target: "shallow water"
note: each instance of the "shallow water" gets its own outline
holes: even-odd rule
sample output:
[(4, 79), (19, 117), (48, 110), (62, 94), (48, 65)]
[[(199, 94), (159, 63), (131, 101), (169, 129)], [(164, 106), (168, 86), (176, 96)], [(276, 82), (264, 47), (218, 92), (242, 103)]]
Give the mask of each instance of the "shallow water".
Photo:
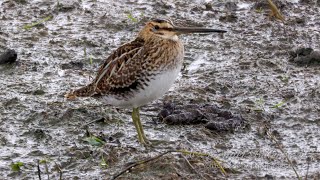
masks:
[[(0, 66), (0, 174), (7, 179), (23, 179), (38, 178), (37, 160), (46, 160), (50, 178), (59, 178), (58, 165), (61, 170), (63, 179), (103, 179), (119, 172), (130, 162), (153, 156), (169, 149), (185, 149), (189, 151), (207, 153), (222, 160), (228, 174), (227, 178), (265, 178), (269, 177), (291, 179), (296, 177), (291, 167), (276, 143), (262, 133), (264, 125), (268, 125), (301, 177), (319, 178), (319, 157), (320, 85), (319, 66), (308, 66), (300, 67), (288, 62), (289, 58), (288, 52), (299, 47), (310, 47), (316, 50), (320, 50), (319, 15), (319, 6), (288, 1), (283, 1), (284, 7), (282, 11), (287, 20), (287, 25), (268, 17), (268, 10), (256, 13), (253, 1), (234, 1), (238, 8), (233, 12), (237, 18), (236, 22), (221, 21), (220, 17), (228, 15), (232, 12), (224, 7), (226, 2), (198, 1), (191, 3), (181, 1), (170, 1), (159, 3), (144, 1), (125, 1), (121, 3), (106, 1), (58, 1), (41, 1), (31, 0), (24, 4), (13, 1), (2, 1), (0, 6), (1, 28), (0, 39), (1, 45), (15, 50), (18, 54), (18, 64)], [(94, 99), (86, 98), (75, 101), (66, 101), (63, 96), (69, 90), (87, 84), (104, 58), (119, 45), (132, 39), (147, 19), (158, 16), (171, 18), (177, 23), (227, 29), (229, 31), (222, 37), (218, 35), (190, 35), (180, 37), (185, 43), (186, 54), (185, 66), (175, 84), (165, 96), (142, 108), (143, 123), (147, 136), (155, 141), (156, 148), (145, 149), (137, 143), (135, 130), (130, 118), (131, 110), (121, 109), (106, 106)], [(187, 104), (191, 102), (216, 104), (242, 115), (251, 125), (250, 130), (240, 130), (232, 133), (210, 132), (201, 125), (173, 126), (154, 122), (163, 102), (170, 100), (177, 103)], [(205, 157), (171, 154), (121, 176), (124, 179), (132, 178), (153, 179), (166, 178), (199, 179), (199, 174), (208, 179), (224, 177), (217, 168), (211, 166), (211, 160)], [(106, 138), (107, 143), (102, 147), (93, 146), (83, 140), (86, 136), (85, 124), (101, 117), (106, 117), (105, 123), (91, 123), (88, 127), (89, 132)], [(39, 26), (26, 30), (21, 27), (40, 20), (53, 14), (52, 19)], [(19, 172), (13, 172), (9, 164), (19, 161), (25, 163)], [(45, 164), (40, 165), (42, 178), (46, 177)], [(100, 166), (102, 157), (106, 159), (107, 167)], [(133, 22), (127, 15), (132, 14), (139, 22)], [(70, 62), (79, 62), (83, 64), (83, 68), (74, 65)], [(188, 159), (195, 169), (191, 169), (184, 158)], [(302, 18), (304, 23), (297, 23), (297, 18)], [(64, 64), (69, 64), (70, 68), (62, 68)], [(206, 4), (212, 4), (211, 10)]]

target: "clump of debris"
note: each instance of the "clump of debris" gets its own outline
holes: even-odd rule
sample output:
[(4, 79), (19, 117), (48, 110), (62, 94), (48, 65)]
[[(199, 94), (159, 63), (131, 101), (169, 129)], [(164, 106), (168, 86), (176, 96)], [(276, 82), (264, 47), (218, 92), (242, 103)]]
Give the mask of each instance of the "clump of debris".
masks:
[(216, 131), (234, 131), (238, 129), (247, 129), (249, 126), (248, 122), (240, 115), (232, 114), (230, 111), (222, 109), (215, 105), (209, 104), (205, 104), (197, 105), (199, 104), (176, 105), (173, 103), (165, 103), (162, 110), (158, 113), (159, 120), (167, 124), (172, 125), (183, 125), (200, 124), (204, 124), (206, 128)]
[(296, 63), (296, 64), (301, 66), (308, 65), (320, 65), (320, 51), (316, 51), (311, 48), (298, 48), (297, 50), (290, 52), (290, 57), (291, 55), (290, 61)]

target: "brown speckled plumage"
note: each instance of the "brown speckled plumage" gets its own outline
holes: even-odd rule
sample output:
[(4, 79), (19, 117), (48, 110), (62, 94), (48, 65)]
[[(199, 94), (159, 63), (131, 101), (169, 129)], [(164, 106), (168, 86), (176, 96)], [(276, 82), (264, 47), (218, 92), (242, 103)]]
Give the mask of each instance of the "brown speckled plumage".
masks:
[(91, 96), (100, 98), (109, 104), (117, 106), (132, 107), (133, 109), (132, 118), (137, 131), (140, 143), (144, 144), (149, 143), (143, 131), (142, 123), (140, 122), (139, 107), (162, 96), (171, 86), (178, 75), (183, 62), (184, 50), (183, 43), (179, 40), (178, 35), (184, 33), (220, 32), (226, 32), (221, 30), (198, 28), (189, 28), (175, 27), (170, 20), (158, 20), (149, 21), (139, 33), (136, 39), (123, 45), (113, 52), (106, 60), (99, 69), (96, 78), (90, 84), (86, 86), (66, 94), (67, 99), (72, 99), (76, 97), (82, 97)]
[(99, 69), (96, 77), (93, 82), (86, 86), (76, 90), (68, 94), (67, 97), (77, 97), (115, 95), (119, 98), (124, 98), (128, 96), (132, 96), (135, 90), (143, 89), (154, 75), (160, 72), (171, 68), (175, 68), (179, 63), (182, 64), (182, 58), (177, 58), (178, 54), (183, 54), (183, 44), (178, 40), (166, 39), (153, 35), (149, 35), (150, 30), (149, 26), (153, 26), (150, 22), (139, 34), (137, 38), (134, 40), (121, 46), (108, 57), (104, 63)]

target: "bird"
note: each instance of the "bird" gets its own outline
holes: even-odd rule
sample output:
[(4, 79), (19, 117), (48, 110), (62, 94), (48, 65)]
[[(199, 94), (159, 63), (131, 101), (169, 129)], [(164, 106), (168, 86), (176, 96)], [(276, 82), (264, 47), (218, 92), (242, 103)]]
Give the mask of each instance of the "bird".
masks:
[(176, 27), (170, 19), (152, 19), (146, 23), (144, 27), (139, 32), (136, 38), (129, 42), (124, 44), (111, 53), (110, 55), (99, 68), (96, 76), (91, 83), (85, 86), (69, 92), (64, 96), (68, 99), (74, 99), (77, 97), (92, 97), (97, 98), (107, 104), (112, 105), (117, 107), (132, 108), (132, 119), (137, 132), (138, 140), (142, 145), (147, 145), (151, 144), (144, 132), (141, 122), (139, 108), (144, 105), (157, 99), (164, 95), (174, 83), (175, 80), (178, 76), (182, 66), (184, 57), (184, 45), (178, 36), (182, 34), (197, 33), (225, 33), (225, 30), (213, 29), (198, 27)]

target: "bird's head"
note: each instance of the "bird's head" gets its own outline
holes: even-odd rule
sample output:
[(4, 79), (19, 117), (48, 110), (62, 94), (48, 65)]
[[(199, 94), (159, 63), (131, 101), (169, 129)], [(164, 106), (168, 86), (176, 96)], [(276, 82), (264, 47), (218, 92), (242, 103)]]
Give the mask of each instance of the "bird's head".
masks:
[(139, 36), (145, 39), (149, 37), (153, 37), (154, 36), (162, 38), (174, 40), (178, 40), (178, 35), (182, 34), (193, 33), (210, 33), (214, 32), (223, 33), (227, 32), (224, 30), (213, 29), (197, 27), (178, 27), (173, 24), (172, 21), (168, 20), (159, 19), (155, 19), (153, 20), (148, 22), (142, 30), (140, 31)]

